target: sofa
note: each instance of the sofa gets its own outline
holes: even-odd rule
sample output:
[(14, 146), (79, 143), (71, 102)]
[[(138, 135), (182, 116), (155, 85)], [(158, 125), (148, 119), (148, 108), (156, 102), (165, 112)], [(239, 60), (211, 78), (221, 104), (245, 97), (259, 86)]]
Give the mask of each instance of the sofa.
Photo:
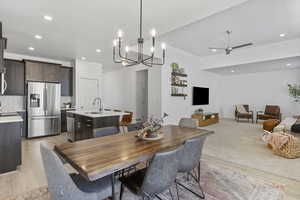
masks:
[(287, 117), (289, 118), (286, 118), (278, 125), (273, 129), (273, 132), (285, 132), (289, 133), (292, 132), (292, 127), (296, 124), (297, 120), (297, 119), (291, 117)]

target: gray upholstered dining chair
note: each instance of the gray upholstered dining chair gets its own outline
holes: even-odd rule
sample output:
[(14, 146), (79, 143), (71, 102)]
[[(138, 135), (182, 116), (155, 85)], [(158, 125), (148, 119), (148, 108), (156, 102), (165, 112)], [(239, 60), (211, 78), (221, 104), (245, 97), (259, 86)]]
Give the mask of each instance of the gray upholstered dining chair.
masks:
[[(184, 143), (183, 148), (179, 153), (180, 161), (179, 159), (178, 173), (187, 173), (187, 180), (190, 175), (198, 184), (201, 194), (199, 194), (195, 191), (194, 191), (176, 179), (176, 184), (177, 184), (196, 195), (198, 197), (205, 200), (205, 196), (203, 191), (200, 185), (200, 160), (202, 153), (203, 146), (206, 138), (206, 136), (200, 136), (200, 137), (188, 140)], [(198, 177), (197, 177), (192, 173), (195, 168), (197, 167), (198, 171), (197, 173)]]
[(132, 123), (127, 126), (127, 130), (128, 132), (140, 130), (142, 126), (143, 122), (139, 122), (135, 123)]
[(198, 121), (196, 119), (188, 118), (181, 118), (179, 122), (179, 127), (184, 128), (197, 128), (198, 126)]
[(93, 133), (94, 138), (107, 136), (119, 134), (120, 132), (119, 128), (116, 126), (111, 126), (113, 127), (109, 127), (99, 128), (94, 130)]
[(112, 195), (112, 177), (108, 176), (92, 182), (85, 180), (82, 176), (77, 174), (73, 174), (69, 175), (63, 165), (61, 161), (52, 149), (49, 148), (42, 142), (40, 148), (44, 167), (48, 183), (48, 188), (51, 196), (53, 200), (95, 200), (104, 199)]
[(173, 200), (172, 190), (169, 188), (173, 185), (176, 178), (178, 166), (179, 163), (178, 158), (179, 158), (177, 154), (182, 150), (182, 145), (176, 149), (164, 152), (156, 153), (150, 162), (149, 167), (138, 171), (129, 175), (129, 176), (120, 178), (121, 183), (120, 200), (122, 200), (123, 195), (125, 186), (133, 193), (140, 196), (144, 199), (151, 199), (156, 197), (162, 199), (158, 195), (168, 189), (171, 196)]

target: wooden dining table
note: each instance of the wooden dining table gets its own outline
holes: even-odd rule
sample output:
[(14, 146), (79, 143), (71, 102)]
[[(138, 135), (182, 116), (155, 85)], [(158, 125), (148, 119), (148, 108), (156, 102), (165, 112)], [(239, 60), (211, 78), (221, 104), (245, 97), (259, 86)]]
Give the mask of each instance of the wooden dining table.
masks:
[[(173, 149), (183, 144), (186, 140), (214, 133), (211, 131), (202, 129), (184, 128), (172, 125), (168, 125), (159, 130), (163, 135), (163, 139), (156, 141), (146, 141), (136, 138), (137, 133), (136, 131), (123, 134), (109, 136), (85, 140), (72, 143), (66, 143), (61, 145), (55, 146), (55, 151), (73, 167), (84, 177), (89, 181), (93, 181), (109, 175), (112, 175), (112, 182), (114, 173), (143, 161), (149, 160), (155, 153), (168, 150)], [(114, 194), (114, 184), (112, 184), (113, 188), (112, 190)]]

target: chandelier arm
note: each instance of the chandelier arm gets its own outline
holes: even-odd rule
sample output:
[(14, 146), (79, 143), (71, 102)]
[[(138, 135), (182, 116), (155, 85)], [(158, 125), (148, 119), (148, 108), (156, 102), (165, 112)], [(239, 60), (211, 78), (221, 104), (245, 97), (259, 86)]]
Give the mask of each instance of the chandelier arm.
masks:
[(120, 58), (122, 59), (120, 60), (124, 60), (127, 61), (125, 60), (138, 63), (138, 61), (128, 58), (127, 58), (123, 56), (122, 57), (121, 51), (121, 47), (120, 49), (121, 45), (120, 43), (119, 45), (119, 49), (118, 53)]
[(149, 67), (153, 67), (152, 64), (148, 63), (142, 62), (142, 64), (148, 66)]
[(146, 62), (142, 62), (144, 63), (154, 65), (160, 65), (161, 66), (165, 64), (165, 58), (163, 58), (163, 62), (162, 63), (158, 63), (150, 62), (152, 63)]
[(129, 63), (131, 64), (126, 64), (125, 67), (129, 67), (134, 66), (140, 63)]
[(113, 51), (113, 61), (116, 63), (122, 63), (122, 61), (117, 59), (116, 57), (115, 48), (114, 46)]
[(163, 63), (149, 63), (145, 62), (147, 63), (142, 63), (148, 66), (150, 65), (153, 66), (151, 65), (161, 66), (165, 64)]
[(150, 57), (146, 58), (143, 60), (141, 61), (144, 62), (145, 62), (153, 58), (152, 57), (151, 55)]

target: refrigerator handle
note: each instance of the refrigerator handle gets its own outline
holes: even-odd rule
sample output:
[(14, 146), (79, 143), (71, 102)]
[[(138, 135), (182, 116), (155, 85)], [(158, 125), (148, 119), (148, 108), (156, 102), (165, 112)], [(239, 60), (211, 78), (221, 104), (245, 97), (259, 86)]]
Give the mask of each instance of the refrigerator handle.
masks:
[(47, 116), (47, 105), (48, 107), (47, 102), (47, 89), (45, 85), (44, 92), (44, 110)]

